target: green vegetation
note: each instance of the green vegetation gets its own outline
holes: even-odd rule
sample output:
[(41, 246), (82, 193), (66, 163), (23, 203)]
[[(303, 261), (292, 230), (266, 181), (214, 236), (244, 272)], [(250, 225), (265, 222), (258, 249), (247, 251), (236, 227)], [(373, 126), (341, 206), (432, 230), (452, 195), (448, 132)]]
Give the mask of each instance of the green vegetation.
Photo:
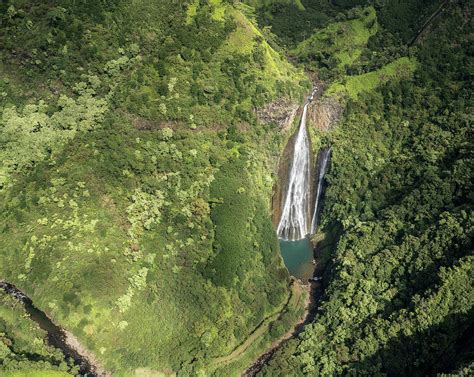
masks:
[(379, 86), (383, 85), (388, 82), (396, 80), (410, 79), (416, 68), (416, 59), (414, 58), (402, 57), (384, 66), (378, 70), (355, 76), (348, 76), (345, 78), (343, 83), (335, 82), (329, 86), (329, 87), (324, 95), (337, 97), (346, 96), (355, 100), (361, 93), (374, 91)]
[[(409, 376), (469, 374), (473, 351), (472, 345), (474, 260), (472, 254), (473, 218), (472, 175), (472, 142), (469, 138), (472, 121), (472, 82), (469, 78), (471, 47), (472, 20), (467, 16), (472, 10), (472, 4), (450, 4), (445, 14), (433, 23), (431, 31), (421, 45), (411, 51), (413, 58), (402, 58), (376, 71), (346, 78), (345, 89), (349, 95), (344, 116), (339, 126), (323, 136), (332, 146), (332, 160), (324, 216), (327, 232), (340, 227), (341, 235), (325, 276), (326, 291), (315, 320), (298, 338), (291, 341), (260, 373), (265, 376), (334, 375), (386, 375)], [(409, 69), (410, 75), (393, 75), (394, 79), (372, 83), (382, 72), (393, 71), (394, 65), (402, 60)], [(326, 95), (334, 95), (342, 85), (335, 83), (329, 89)], [(376, 44), (371, 44), (377, 53), (381, 51)]]
[(352, 7), (345, 5), (334, 5), (324, 0), (246, 0), (245, 2), (255, 6), (258, 10), (258, 19), (260, 24), (264, 26), (263, 30), (274, 41), (278, 40), (279, 45), (289, 47), (311, 36), (313, 32), (326, 26), (328, 23), (333, 22), (335, 17), (345, 9)]
[(9, 296), (1, 290), (0, 293), (0, 367), (2, 371), (2, 375), (15, 377), (32, 376), (36, 376), (40, 377), (47, 376), (69, 376), (77, 372), (75, 367), (71, 369), (71, 362), (65, 362), (62, 352), (46, 345), (44, 340), (45, 332), (38, 327), (34, 322), (30, 321), (28, 315), (22, 305), (15, 299)]
[[(283, 136), (278, 134), (276, 126), (259, 124), (253, 110), (283, 96), (296, 103), (310, 88), (309, 80), (266, 41), (247, 6), (218, 1), (180, 2), (179, 6), (168, 1), (74, 2), (59, 0), (46, 2), (8, 1), (0, 4), (0, 70), (2, 74), (0, 104), (0, 276), (24, 290), (55, 322), (73, 333), (109, 371), (120, 377), (143, 372), (187, 375), (208, 373), (213, 361), (233, 352), (270, 316), (286, 330), (293, 325), (277, 316), (290, 296), (290, 279), (282, 264), (268, 206), (273, 180), (270, 172)], [(260, 354), (263, 346), (274, 339), (276, 333), (241, 356)], [(225, 366), (229, 374), (244, 367), (242, 363)]]
[(384, 40), (395, 38), (397, 42), (409, 43), (416, 34), (423, 24), (438, 8), (445, 1), (439, 0), (403, 0), (388, 2), (384, 2), (373, 0), (334, 0), (330, 2), (322, 0), (246, 0), (245, 2), (255, 6), (259, 9), (258, 16), (260, 24), (271, 29), (282, 45), (292, 47), (319, 32), (330, 23), (345, 21), (353, 17), (354, 12), (358, 12), (357, 8), (371, 6), (375, 8), (378, 20), (384, 30)]
[[(366, 0), (270, 0), (226, 1), (222, 0), (146, 1), (3, 0), (0, 7), (0, 278), (19, 286), (56, 323), (74, 334), (113, 375), (237, 376), (264, 350), (290, 331), (303, 314), (305, 298), (282, 264), (269, 206), (278, 157), (290, 135), (275, 124), (261, 124), (255, 111), (271, 105), (300, 103), (312, 86), (303, 69), (324, 83), (326, 100), (346, 108), (338, 126), (326, 132), (310, 129), (314, 149), (331, 144), (332, 160), (321, 231), (314, 238), (319, 242), (325, 289), (315, 320), (299, 336), (287, 342), (260, 374), (268, 376), (333, 375), (448, 375), (472, 372), (473, 281), (472, 142), (472, 5), (464, 1), (449, 3), (414, 47), (408, 44), (442, 2), (407, 0), (384, 3)], [(62, 353), (46, 344), (45, 336), (15, 300), (0, 291), (0, 374), (8, 376), (64, 376), (78, 371)], [(286, 50), (294, 59), (295, 67), (285, 56)]]
[(380, 6), (380, 14), (379, 19), (386, 29), (402, 42), (407, 43), (413, 38), (428, 17), (445, 1), (441, 0), (426, 0), (422, 1), (410, 0), (401, 0), (396, 2), (387, 2)]
[(71, 376), (71, 374), (63, 372), (52, 370), (38, 371), (40, 370), (26, 370), (22, 371), (6, 372), (5, 377), (64, 377)]
[(337, 74), (337, 72), (345, 72), (346, 67), (350, 66), (359, 58), (369, 39), (373, 35), (377, 32), (376, 12), (372, 6), (365, 9), (355, 9), (349, 13), (350, 20), (333, 23), (315, 33), (309, 38), (301, 42), (291, 53), (307, 66), (317, 70), (319, 75), (323, 77), (327, 74), (326, 70), (333, 70), (332, 74)]
[(303, 11), (305, 11), (305, 8), (301, 0), (248, 0), (245, 2), (257, 9), (271, 5), (284, 5), (295, 6), (298, 10)]
[(280, 309), (274, 314), (265, 319), (248, 338), (231, 353), (214, 360), (214, 366), (219, 367), (219, 374), (233, 374), (234, 371), (243, 370), (260, 355), (262, 349), (267, 349), (272, 346), (272, 340), (282, 338), (288, 330), (292, 331), (294, 324), (299, 322), (304, 317), (307, 295), (298, 283), (293, 283), (291, 294), (283, 309)]

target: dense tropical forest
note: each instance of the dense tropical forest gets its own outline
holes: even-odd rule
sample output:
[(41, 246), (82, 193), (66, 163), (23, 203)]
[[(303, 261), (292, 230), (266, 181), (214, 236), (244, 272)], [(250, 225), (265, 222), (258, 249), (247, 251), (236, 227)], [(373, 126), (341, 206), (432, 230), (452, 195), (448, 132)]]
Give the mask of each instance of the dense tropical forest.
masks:
[[(328, 259), (326, 291), (313, 323), (277, 355), (263, 371), (264, 376), (315, 375), (367, 375), (422, 376), (443, 373), (468, 375), (473, 372), (473, 284), (474, 268), (472, 250), (473, 219), (472, 206), (472, 23), (469, 3), (451, 3), (417, 44), (409, 45), (415, 36), (406, 32), (413, 20), (408, 19), (401, 32), (397, 19), (406, 18), (405, 10), (380, 9), (378, 19), (369, 7), (360, 17), (327, 26), (296, 46), (295, 56), (326, 77), (335, 78), (326, 91), (326, 96), (335, 96), (346, 105), (343, 119), (337, 127), (323, 136), (325, 143), (332, 145), (333, 157), (325, 208), (326, 231), (339, 234), (337, 245)], [(387, 79), (393, 70), (395, 78), (403, 73), (401, 62), (412, 72), (402, 80)], [(364, 42), (361, 25), (367, 24)], [(340, 37), (338, 29), (350, 33)]]
[[(14, 285), (56, 324), (77, 340), (76, 350), (92, 355), (96, 374), (119, 376), (239, 376), (272, 346), (276, 352), (255, 372), (261, 376), (384, 376), (467, 375), (474, 373), (474, 289), (472, 157), (473, 89), (473, 6), (470, 1), (412, 0), (246, 0), (99, 0), (0, 0), (0, 280)], [(296, 129), (303, 104), (315, 85), (323, 91), (311, 106), (308, 128), (313, 148), (331, 147), (331, 161), (320, 228), (313, 238), (324, 289), (319, 291), (313, 320), (295, 335), (288, 337), (304, 315), (309, 293), (285, 268), (271, 215), (272, 197), (284, 148)], [(65, 376), (81, 374), (78, 363), (48, 342), (47, 331), (32, 320), (21, 301), (0, 289), (0, 376)]]

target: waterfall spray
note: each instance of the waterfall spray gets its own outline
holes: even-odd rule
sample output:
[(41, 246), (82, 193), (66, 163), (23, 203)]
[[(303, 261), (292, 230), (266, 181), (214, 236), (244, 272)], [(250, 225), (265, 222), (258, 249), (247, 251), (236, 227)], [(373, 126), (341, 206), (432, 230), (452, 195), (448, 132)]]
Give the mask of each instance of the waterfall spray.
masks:
[(280, 221), (277, 230), (277, 234), (281, 239), (290, 240), (297, 240), (302, 239), (311, 232), (310, 225), (309, 214), (311, 198), (310, 182), (311, 172), (311, 160), (309, 140), (306, 127), (307, 108), (313, 97), (315, 92), (312, 93), (304, 107), (298, 133), (295, 140), (293, 157), (289, 180), (288, 188)]

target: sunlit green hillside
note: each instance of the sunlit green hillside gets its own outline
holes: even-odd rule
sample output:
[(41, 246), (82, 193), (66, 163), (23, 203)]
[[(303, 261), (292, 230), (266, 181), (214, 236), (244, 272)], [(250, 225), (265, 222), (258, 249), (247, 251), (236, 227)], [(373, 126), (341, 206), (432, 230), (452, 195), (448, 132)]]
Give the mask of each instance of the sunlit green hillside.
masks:
[[(473, 365), (473, 265), (472, 124), (473, 7), (470, 1), (414, 0), (234, 0), (4, 0), (0, 1), (0, 334), (0, 377), (36, 377), (77, 375), (82, 367), (120, 377), (180, 376), (283, 376), (391, 376), (472, 375)], [(305, 266), (304, 282), (292, 277), (283, 262), (275, 227), (291, 182), (301, 202), (298, 221), (312, 215), (318, 197), (317, 230), (303, 242), (304, 262), (295, 259), (295, 269)], [(77, 361), (61, 352), (64, 343), (73, 342)], [(302, 178), (300, 186), (287, 178), (293, 165)], [(26, 306), (14, 296), (10, 283), (27, 295)], [(321, 151), (327, 158), (326, 171), (316, 159)], [(62, 335), (53, 342), (51, 326)], [(312, 92), (313, 102), (301, 110)]]
[[(0, 38), (1, 50), (0, 145), (1, 208), (0, 277), (22, 288), (55, 322), (72, 331), (114, 375), (129, 375), (143, 367), (156, 372), (207, 373), (214, 359), (230, 353), (266, 319), (283, 309), (289, 297), (289, 276), (283, 268), (270, 218), (269, 199), (273, 180), (271, 171), (281, 137), (274, 126), (259, 124), (252, 110), (277, 98), (286, 97), (297, 102), (310, 88), (309, 80), (266, 42), (247, 8), (218, 1), (173, 4), (169, 2), (123, 1), (111, 6), (104, 3), (53, 1), (44, 3), (2, 2)], [(270, 335), (259, 340), (262, 346), (271, 340)]]
[(369, 38), (376, 33), (378, 27), (375, 9), (372, 6), (364, 9), (358, 9), (350, 14), (351, 19), (347, 21), (343, 21), (329, 24), (326, 28), (320, 30), (307, 39), (298, 44), (292, 52), (297, 58), (304, 62), (316, 65), (320, 71), (326, 68), (336, 68), (340, 71), (354, 63), (361, 55), (363, 50), (367, 45)]

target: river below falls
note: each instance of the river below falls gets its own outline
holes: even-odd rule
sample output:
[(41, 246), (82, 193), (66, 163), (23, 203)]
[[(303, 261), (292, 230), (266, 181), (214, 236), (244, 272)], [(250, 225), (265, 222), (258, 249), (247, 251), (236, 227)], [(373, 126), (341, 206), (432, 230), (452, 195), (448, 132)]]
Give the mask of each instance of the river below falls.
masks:
[(0, 281), (0, 289), (2, 289), (8, 294), (15, 298), (24, 305), (25, 310), (28, 314), (31, 320), (37, 323), (42, 330), (46, 331), (48, 344), (61, 350), (66, 358), (72, 358), (75, 365), (79, 367), (79, 376), (95, 377), (96, 376), (108, 376), (108, 374), (102, 371), (96, 372), (96, 366), (92, 365), (90, 360), (85, 356), (79, 353), (79, 343), (72, 345), (72, 334), (70, 335), (60, 327), (53, 323), (51, 319), (42, 311), (35, 307), (31, 299), (13, 285), (4, 281)]

